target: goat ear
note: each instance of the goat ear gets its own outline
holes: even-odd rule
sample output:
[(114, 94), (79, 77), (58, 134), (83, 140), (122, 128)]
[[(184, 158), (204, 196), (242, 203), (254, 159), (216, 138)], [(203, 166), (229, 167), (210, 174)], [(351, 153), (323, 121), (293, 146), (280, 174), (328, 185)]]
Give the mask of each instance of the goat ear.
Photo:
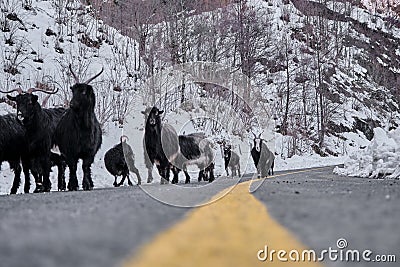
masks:
[(159, 115), (163, 114), (165, 112), (163, 111), (159, 111)]
[(7, 94), (7, 98), (12, 101), (16, 101), (16, 97), (15, 97), (8, 95)]
[(145, 115), (146, 115), (146, 112), (145, 111), (141, 111), (142, 114)]

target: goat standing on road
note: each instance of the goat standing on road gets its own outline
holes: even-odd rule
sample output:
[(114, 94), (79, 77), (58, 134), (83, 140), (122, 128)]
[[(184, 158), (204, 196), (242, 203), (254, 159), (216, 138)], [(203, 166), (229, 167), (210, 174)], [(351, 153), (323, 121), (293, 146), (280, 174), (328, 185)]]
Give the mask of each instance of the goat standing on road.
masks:
[(167, 124), (162, 124), (160, 115), (162, 115), (164, 111), (160, 111), (156, 106), (141, 113), (145, 115), (145, 125), (144, 146), (145, 160), (149, 175), (148, 182), (152, 181), (151, 173), (154, 164), (156, 164), (159, 173), (161, 177), (161, 184), (168, 183), (170, 175), (171, 165), (170, 163), (174, 161), (179, 152), (179, 145), (178, 136), (174, 128)]
[[(133, 185), (131, 181), (129, 175), (130, 170), (137, 175), (138, 181), (138, 185), (142, 184), (141, 183), (141, 178), (138, 169), (135, 167), (134, 154), (132, 149), (127, 142), (127, 138), (124, 136), (121, 137), (121, 142), (106, 152), (104, 159), (105, 164), (106, 168), (115, 178), (114, 187), (118, 187), (123, 185), (126, 178), (128, 179), (128, 183), (131, 187)], [(117, 182), (117, 177), (122, 175), (122, 179), (120, 183)]]
[(186, 178), (185, 181), (186, 184), (190, 183), (190, 177), (187, 171), (187, 166), (192, 165), (196, 165), (200, 169), (199, 173), (198, 182), (205, 181), (212, 182), (215, 180), (214, 173), (214, 155), (213, 151), (212, 144), (206, 137), (204, 133), (194, 133), (187, 135), (179, 135), (179, 142), (180, 152), (174, 162), (174, 169), (173, 167), (174, 178), (172, 183), (174, 184), (178, 183), (178, 176), (180, 171), (183, 170)]
[(25, 130), (23, 126), (20, 122), (15, 114), (7, 114), (9, 115), (0, 116), (0, 166), (3, 161), (8, 161), (11, 169), (14, 173), (14, 179), (13, 184), (11, 190), (11, 194), (16, 194), (20, 184), (21, 177), (21, 171), (22, 171), (20, 162), (22, 161), (23, 171), (24, 171), (25, 181), (24, 192), (29, 194), (30, 186), (30, 181), (29, 166), (30, 166), (28, 154), (27, 145), (25, 137)]
[(233, 151), (232, 150), (232, 145), (224, 143), (223, 141), (222, 146), (222, 150), (224, 159), (226, 174), (227, 172), (227, 176), (229, 176), (229, 172), (228, 170), (230, 167), (231, 171), (231, 175), (233, 179), (234, 176), (241, 176), (240, 169), (240, 158), (238, 154)]
[(274, 170), (274, 162), (275, 158), (274, 154), (270, 151), (265, 142), (261, 137), (261, 133), (258, 136), (253, 133), (254, 137), (253, 142), (253, 147), (251, 151), (251, 154), (254, 162), (257, 169), (257, 174), (262, 176), (260, 177), (265, 177), (268, 175), (273, 175), (274, 173), (273, 168)]
[(89, 83), (102, 74), (103, 70), (99, 73), (85, 82), (80, 83), (78, 78), (73, 71), (70, 64), (69, 68), (75, 80), (76, 84), (71, 87), (73, 96), (70, 102), (70, 107), (65, 113), (57, 127), (55, 134), (55, 144), (57, 145), (69, 168), (70, 176), (68, 187), (68, 191), (77, 191), (79, 188), (77, 177), (77, 164), (79, 159), (82, 159), (83, 177), (82, 184), (83, 190), (89, 190), (93, 189), (93, 183), (91, 175), (91, 166), (102, 142), (102, 133), (101, 128), (94, 111), (96, 101), (93, 88)]
[[(15, 97), (7, 95), (8, 99), (17, 103), (17, 116), (24, 126), (25, 130), (25, 137), (27, 142), (29, 159), (31, 159), (31, 169), (38, 174), (36, 178), (36, 187), (35, 192), (49, 192), (51, 189), (51, 184), (49, 176), (51, 171), (52, 161), (51, 148), (53, 140), (53, 135), (57, 125), (66, 110), (62, 108), (46, 109), (42, 109), (41, 105), (38, 102), (38, 96), (33, 94), (35, 92), (42, 92), (51, 95), (57, 93), (57, 90), (51, 92), (35, 88), (31, 88), (27, 92), (23, 92), (22, 89), (18, 89), (2, 93), (11, 93), (17, 90), (19, 94)], [(58, 186), (59, 190), (65, 190), (65, 185), (63, 185), (64, 177), (64, 166), (61, 161), (58, 162), (59, 178), (59, 182)]]

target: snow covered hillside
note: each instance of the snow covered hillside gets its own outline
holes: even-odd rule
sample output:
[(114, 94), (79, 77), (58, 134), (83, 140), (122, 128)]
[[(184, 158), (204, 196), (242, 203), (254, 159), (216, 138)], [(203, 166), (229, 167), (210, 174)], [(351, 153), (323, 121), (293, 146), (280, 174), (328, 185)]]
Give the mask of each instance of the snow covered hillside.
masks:
[[(139, 56), (146, 64), (146, 71), (152, 73), (175, 64), (196, 61), (211, 61), (235, 67), (250, 77), (253, 87), (259, 88), (263, 93), (261, 100), (273, 105), (274, 114), (268, 114), (274, 117), (277, 131), (285, 136), (285, 146), (289, 148), (282, 157), (300, 156), (317, 153), (323, 156), (348, 154), (355, 149), (359, 149), (372, 139), (374, 127), (396, 128), (399, 123), (400, 52), (398, 45), (400, 38), (400, 24), (397, 1), (384, 1), (385, 5), (375, 5), (378, 1), (333, 1), (283, 0), (239, 0), (211, 11), (199, 14), (198, 10), (204, 10), (204, 1), (198, 1), (198, 7), (194, 4), (184, 5), (184, 1), (171, 1), (167, 3), (156, 0), (147, 1), (145, 6), (136, 5), (137, 0), (129, 0), (122, 3), (94, 1), (98, 15), (139, 42)], [(394, 12), (377, 12), (385, 6)]]
[[(60, 93), (51, 97), (47, 107), (60, 106), (67, 106), (71, 95), (69, 87), (75, 83), (67, 68), (71, 64), (79, 77), (83, 81), (104, 67), (104, 74), (93, 84), (97, 95), (96, 113), (103, 127), (105, 134), (102, 148), (97, 157), (93, 172), (100, 178), (96, 180), (96, 187), (103, 187), (112, 185), (111, 179), (106, 173), (103, 166), (103, 156), (106, 151), (118, 142), (122, 132), (120, 126), (123, 122), (125, 116), (137, 99), (135, 94), (138, 84), (134, 78), (135, 72), (134, 65), (136, 54), (132, 49), (134, 42), (130, 38), (119, 34), (117, 30), (107, 26), (93, 16), (90, 7), (83, 5), (78, 1), (30, 1), (12, 0), (0, 2), (0, 31), (0, 86), (2, 90), (8, 90), (20, 87), (25, 90), (32, 87), (38, 87), (49, 90), (58, 89)], [(0, 194), (8, 193), (11, 187), (13, 174), (9, 171), (8, 164), (3, 163), (0, 182)], [(3, 102), (7, 102), (3, 94), (0, 98), (0, 114), (15, 112), (10, 106)], [(56, 173), (52, 173), (53, 188), (56, 188)], [(39, 93), (40, 99), (45, 98)]]
[(384, 1), (368, 0), (361, 0), (362, 5), (366, 7), (368, 9), (373, 12), (384, 13), (389, 13), (393, 12), (399, 14), (400, 12), (400, 1), (398, 0), (388, 0)]
[[(185, 6), (183, 1), (148, 0), (145, 5), (139, 5), (137, 0), (117, 1), (90, 1), (94, 6), (78, 0), (9, 0), (0, 2), (0, 88), (4, 90), (36, 87), (59, 90), (58, 94), (50, 98), (48, 107), (67, 106), (71, 96), (70, 87), (74, 82), (67, 68), (71, 65), (82, 81), (104, 68), (104, 74), (93, 83), (97, 96), (96, 112), (104, 131), (104, 142), (93, 168), (95, 187), (109, 187), (114, 179), (104, 170), (103, 154), (119, 141), (128, 115), (133, 115), (129, 129), (135, 137), (130, 140), (136, 152), (137, 165), (144, 179), (147, 178), (142, 156), (143, 116), (138, 113), (151, 96), (143, 93), (143, 84), (151, 77), (177, 64), (195, 62), (212, 62), (225, 65), (248, 76), (252, 88), (246, 97), (257, 100), (261, 107), (266, 107), (263, 116), (273, 122), (271, 134), (275, 140), (275, 151), (277, 158), (277, 169), (293, 169), (342, 163), (346, 157), (364, 151), (376, 151), (375, 140), (384, 134), (379, 128), (386, 129), (388, 140), (393, 137), (391, 131), (399, 127), (400, 81), (400, 24), (397, 1), (391, 0), (388, 12), (377, 11), (388, 6), (374, 6), (375, 1), (362, 1), (363, 6), (349, 1), (263, 0), (222, 1), (217, 5), (203, 6), (208, 1), (197, 1)], [(254, 172), (254, 166), (249, 163), (249, 140), (238, 135), (233, 137), (236, 143), (235, 150), (243, 158), (242, 167)], [(177, 127), (183, 122), (200, 115), (196, 110), (178, 108), (170, 114), (170, 123)], [(5, 162), (0, 174), (0, 193), (7, 193), (11, 185), (11, 175)], [(371, 173), (380, 168), (373, 161), (357, 158), (365, 168), (351, 173)], [(13, 111), (6, 99), (0, 95), (0, 114)], [(217, 147), (217, 174), (223, 173), (220, 151)], [(206, 84), (199, 83), (194, 85), (205, 90)], [(385, 156), (383, 163), (394, 158)], [(55, 172), (51, 176), (55, 185)], [(185, 87), (181, 87), (183, 99)]]

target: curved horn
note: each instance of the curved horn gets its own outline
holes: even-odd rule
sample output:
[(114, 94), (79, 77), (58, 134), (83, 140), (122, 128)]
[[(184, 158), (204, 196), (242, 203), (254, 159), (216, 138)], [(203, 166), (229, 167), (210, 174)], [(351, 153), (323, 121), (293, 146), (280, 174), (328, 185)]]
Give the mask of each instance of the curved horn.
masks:
[(43, 101), (42, 100), (42, 105), (40, 106), (44, 107), (47, 107), (48, 102), (51, 96), (52, 95), (47, 95)]
[(58, 88), (53, 91), (49, 91), (41, 89), (35, 88), (32, 88), (28, 89), (27, 93), (32, 94), (30, 93), (36, 92), (40, 92), (45, 93), (51, 95), (56, 94), (58, 92)]
[(20, 94), (24, 93), (22, 89), (20, 88), (16, 88), (18, 89), (14, 89), (9, 91), (4, 91), (0, 90), (1, 93), (7, 94), (15, 92), (18, 92)]
[(72, 69), (72, 65), (70, 63), (69, 65), (69, 69), (74, 78), (76, 83), (79, 83), (79, 79), (78, 78)]
[(128, 136), (124, 135), (123, 134), (120, 138), (120, 142), (122, 143), (125, 137), (126, 141), (130, 141), (129, 140)]
[(88, 84), (92, 81), (98, 77), (103, 73), (104, 69), (103, 67), (100, 72), (98, 74), (91, 78), (87, 80), (84, 84)]
[(0, 103), (4, 103), (10, 106), (15, 109), (16, 107), (16, 103), (15, 103), (11, 101), (10, 101), (4, 97), (0, 98)]

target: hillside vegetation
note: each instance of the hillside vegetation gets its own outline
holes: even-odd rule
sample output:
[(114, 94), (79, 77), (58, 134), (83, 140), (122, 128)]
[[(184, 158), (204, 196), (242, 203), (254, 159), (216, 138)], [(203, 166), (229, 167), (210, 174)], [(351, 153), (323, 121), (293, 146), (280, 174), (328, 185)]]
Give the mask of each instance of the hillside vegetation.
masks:
[[(54, 0), (48, 1), (8, 0), (1, 2), (0, 33), (1, 50), (0, 59), (0, 82), (3, 89), (38, 87), (60, 88), (61, 94), (51, 100), (50, 105), (67, 105), (72, 78), (66, 68), (71, 63), (83, 79), (104, 66), (107, 71), (96, 84), (98, 95), (97, 112), (103, 124), (109, 121), (123, 123), (132, 106), (142, 101), (138, 98), (141, 86), (148, 78), (173, 65), (190, 62), (203, 61), (224, 64), (248, 76), (255, 91), (249, 91), (247, 96), (256, 97), (270, 106), (265, 115), (273, 118), (280, 146), (276, 152), (283, 157), (316, 153), (324, 156), (345, 154), (353, 150), (362, 149), (373, 136), (375, 127), (382, 127), (388, 130), (399, 126), (400, 78), (400, 34), (399, 7), (395, 0), (384, 6), (374, 5), (375, 1), (240, 0), (234, 1), (164, 1), (158, 0), (144, 1), (88, 1)], [(259, 95), (252, 95), (258, 90), (263, 92)]]

